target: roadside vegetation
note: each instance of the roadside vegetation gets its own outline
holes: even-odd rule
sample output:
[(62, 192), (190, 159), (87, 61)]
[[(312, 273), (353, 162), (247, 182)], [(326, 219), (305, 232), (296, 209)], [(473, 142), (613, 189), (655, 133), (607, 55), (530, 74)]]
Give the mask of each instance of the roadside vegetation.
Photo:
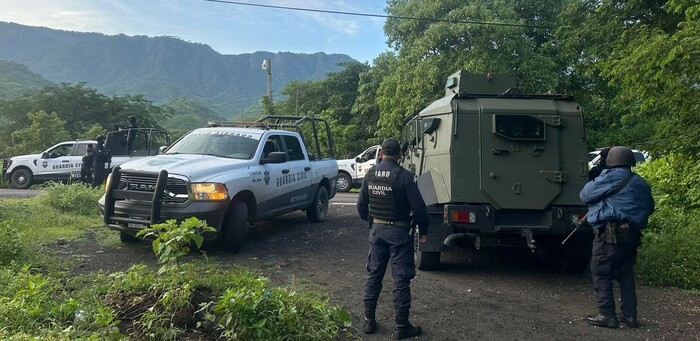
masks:
[(223, 266), (196, 255), (202, 242), (200, 232), (211, 228), (202, 221), (192, 218), (179, 224), (173, 221), (154, 226), (143, 233), (154, 238), (152, 246), (161, 268), (152, 268), (142, 264), (134, 264), (128, 271), (108, 273), (73, 274), (71, 261), (56, 255), (57, 241), (82, 239), (86, 234), (102, 228), (95, 202), (102, 192), (80, 184), (64, 185), (52, 184), (40, 195), (31, 199), (0, 199), (0, 339), (7, 340), (103, 340), (136, 339), (169, 340), (194, 339), (251, 340), (334, 340), (350, 326), (350, 315), (344, 308), (334, 305), (322, 293), (301, 291), (294, 287), (274, 287), (268, 279), (244, 268)]

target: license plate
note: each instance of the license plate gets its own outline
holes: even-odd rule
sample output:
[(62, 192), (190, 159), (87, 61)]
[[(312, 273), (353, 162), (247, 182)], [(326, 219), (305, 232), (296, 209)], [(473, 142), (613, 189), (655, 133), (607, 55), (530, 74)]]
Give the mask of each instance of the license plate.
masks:
[(146, 227), (146, 225), (144, 224), (134, 223), (130, 223), (129, 222), (128, 227), (133, 228), (142, 229)]

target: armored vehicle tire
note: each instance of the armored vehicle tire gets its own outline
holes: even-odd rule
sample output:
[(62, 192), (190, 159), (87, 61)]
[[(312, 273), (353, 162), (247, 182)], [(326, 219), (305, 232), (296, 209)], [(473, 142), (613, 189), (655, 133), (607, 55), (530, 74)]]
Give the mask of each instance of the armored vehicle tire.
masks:
[(416, 265), (419, 270), (424, 270), (426, 271), (435, 270), (439, 267), (440, 263), (440, 258), (441, 252), (429, 252), (415, 251), (415, 259)]
[(120, 231), (120, 241), (123, 243), (136, 243), (140, 242), (141, 239), (138, 238), (131, 235), (127, 233), (123, 232)]
[(18, 189), (25, 189), (29, 188), (32, 184), (33, 180), (33, 174), (29, 169), (21, 168), (16, 170), (12, 173), (11, 180), (11, 184), (13, 188)]
[(224, 228), (221, 235), (219, 236), (220, 240), (220, 246), (221, 250), (231, 253), (238, 253), (241, 248), (248, 231), (248, 209), (247, 204), (243, 201), (234, 201), (230, 208), (229, 222)]
[(329, 197), (327, 189), (323, 186), (319, 186), (319, 187), (312, 203), (306, 210), (307, 217), (311, 222), (316, 223), (324, 221), (327, 215), (328, 208), (329, 202)]
[(352, 187), (352, 179), (348, 174), (344, 173), (338, 173), (336, 185), (336, 188), (338, 192), (348, 192)]

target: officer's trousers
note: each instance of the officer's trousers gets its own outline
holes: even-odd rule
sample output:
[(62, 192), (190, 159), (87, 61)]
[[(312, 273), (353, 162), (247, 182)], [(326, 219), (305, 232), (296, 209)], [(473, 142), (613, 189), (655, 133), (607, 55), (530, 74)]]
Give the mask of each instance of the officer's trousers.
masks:
[(93, 180), (92, 173), (92, 172), (90, 168), (81, 168), (80, 175), (80, 181), (86, 184), (92, 184), (92, 178)]
[(415, 269), (413, 243), (413, 237), (410, 233), (410, 228), (381, 224), (373, 224), (369, 234), (370, 250), (366, 267), (368, 273), (366, 279), (364, 298), (365, 311), (376, 311), (377, 301), (382, 289), (382, 283), (389, 260), (391, 262), (393, 285), (393, 303), (396, 316), (408, 316), (411, 303), (410, 281), (415, 277)]
[(97, 187), (101, 185), (104, 181), (105, 180), (106, 172), (104, 164), (96, 164), (94, 168), (94, 172), (92, 181), (92, 185), (93, 187)]
[(594, 237), (591, 262), (590, 267), (592, 276), (593, 286), (597, 299), (597, 307), (600, 314), (609, 317), (615, 316), (615, 302), (613, 292), (613, 280), (618, 280), (620, 288), (620, 297), (621, 301), (620, 308), (621, 313), (630, 317), (637, 317), (637, 301), (633, 267), (636, 261), (637, 249), (637, 243), (613, 244), (605, 242), (605, 234), (601, 233)]

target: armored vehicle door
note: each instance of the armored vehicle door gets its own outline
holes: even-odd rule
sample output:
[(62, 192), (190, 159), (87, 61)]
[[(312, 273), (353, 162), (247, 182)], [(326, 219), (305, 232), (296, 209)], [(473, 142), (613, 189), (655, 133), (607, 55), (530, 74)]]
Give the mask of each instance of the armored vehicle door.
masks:
[(560, 131), (565, 128), (565, 119), (559, 115), (553, 100), (543, 99), (514, 99), (480, 98), (479, 102), (480, 112), (480, 166), (481, 188), (495, 206), (506, 209), (545, 209), (561, 192), (562, 183), (566, 182), (566, 174), (562, 171), (560, 149)]

